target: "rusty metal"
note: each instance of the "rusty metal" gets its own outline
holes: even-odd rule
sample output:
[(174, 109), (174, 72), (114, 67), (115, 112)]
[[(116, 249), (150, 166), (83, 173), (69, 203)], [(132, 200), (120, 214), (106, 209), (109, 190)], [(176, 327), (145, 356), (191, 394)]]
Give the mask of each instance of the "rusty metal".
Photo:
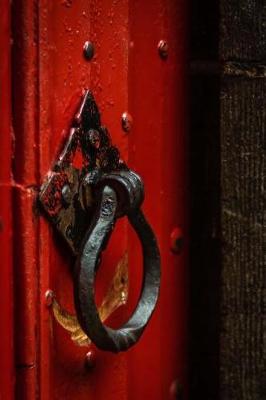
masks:
[[(107, 129), (101, 126), (98, 109), (91, 93), (86, 91), (80, 107), (74, 119), (67, 142), (52, 170), (41, 189), (39, 199), (49, 218), (63, 236), (76, 256), (74, 272), (74, 294), (77, 317), (81, 327), (86, 334), (98, 348), (115, 352), (126, 350), (138, 341), (144, 330), (152, 314), (158, 299), (160, 280), (160, 255), (155, 237), (140, 208), (144, 198), (144, 190), (141, 178), (127, 167), (120, 159), (118, 150), (112, 145)], [(120, 329), (114, 330), (104, 325), (100, 317), (94, 298), (94, 284), (95, 274), (99, 266), (101, 255), (107, 244), (117, 219), (126, 215), (130, 223), (140, 239), (142, 247), (144, 268), (142, 289), (139, 302), (129, 321), (123, 325)]]

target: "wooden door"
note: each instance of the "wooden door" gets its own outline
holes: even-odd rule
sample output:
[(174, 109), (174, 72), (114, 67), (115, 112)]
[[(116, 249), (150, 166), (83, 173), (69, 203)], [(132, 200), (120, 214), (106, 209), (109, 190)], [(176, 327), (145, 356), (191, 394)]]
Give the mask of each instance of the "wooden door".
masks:
[[(142, 399), (163, 400), (174, 398), (187, 391), (187, 266), (188, 242), (187, 219), (186, 116), (186, 2), (169, 0), (142, 1), (72, 0), (15, 0), (6, 19), (5, 38), (12, 38), (12, 56), (10, 66), (11, 83), (6, 79), (7, 69), (1, 73), (1, 79), (12, 96), (12, 136), (9, 127), (5, 128), (9, 149), (4, 162), (8, 166), (4, 186), (12, 189), (12, 200), (4, 217), (10, 225), (13, 214), (13, 248), (6, 247), (3, 261), (7, 266), (6, 272), (0, 272), (9, 283), (13, 264), (13, 279), (15, 370), (9, 382), (1, 382), (2, 386), (9, 385), (9, 396), (2, 399), (98, 399), (119, 400)], [(115, 354), (98, 350), (93, 346), (80, 347), (72, 341), (69, 334), (56, 320), (46, 298), (47, 291), (52, 289), (63, 308), (74, 313), (71, 267), (73, 259), (66, 244), (61, 240), (41, 211), (36, 200), (41, 185), (56, 157), (85, 88), (91, 89), (99, 107), (103, 124), (108, 127), (113, 142), (119, 149), (123, 158), (132, 169), (140, 174), (145, 184), (145, 198), (143, 209), (157, 237), (162, 257), (162, 275), (160, 297), (156, 310), (140, 341), (126, 352)], [(104, 296), (116, 267), (124, 254), (128, 251), (129, 297), (126, 305), (121, 307), (113, 314), (111, 323), (117, 326), (130, 314), (138, 298), (142, 272), (142, 262), (139, 242), (124, 218), (117, 225), (102, 261), (102, 266), (97, 277), (99, 296)], [(84, 57), (83, 48), (86, 41), (93, 42), (94, 56), (90, 61)], [(133, 119), (127, 132), (122, 126), (121, 117), (126, 111)], [(93, 352), (94, 366), (89, 369), (85, 362), (89, 350)], [(13, 137), (12, 171), (9, 154), (11, 136)], [(1, 8), (7, 10), (10, 2), (1, 2)], [(12, 351), (6, 346), (2, 351), (11, 355)], [(8, 315), (12, 311), (5, 305)]]

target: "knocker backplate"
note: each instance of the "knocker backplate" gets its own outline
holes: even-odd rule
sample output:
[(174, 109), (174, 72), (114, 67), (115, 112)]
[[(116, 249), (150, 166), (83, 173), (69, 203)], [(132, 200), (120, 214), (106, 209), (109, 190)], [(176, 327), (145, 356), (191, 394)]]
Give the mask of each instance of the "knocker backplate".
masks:
[(112, 145), (110, 137), (106, 128), (101, 125), (100, 114), (92, 93), (87, 90), (84, 94), (81, 104), (77, 112), (72, 121), (68, 137), (59, 156), (50, 172), (46, 181), (41, 187), (39, 199), (50, 220), (65, 239), (69, 245), (74, 254), (78, 253), (82, 240), (87, 229), (90, 224), (95, 207), (95, 186), (103, 174), (113, 171), (127, 170), (125, 163), (120, 159), (120, 155), (118, 149)]

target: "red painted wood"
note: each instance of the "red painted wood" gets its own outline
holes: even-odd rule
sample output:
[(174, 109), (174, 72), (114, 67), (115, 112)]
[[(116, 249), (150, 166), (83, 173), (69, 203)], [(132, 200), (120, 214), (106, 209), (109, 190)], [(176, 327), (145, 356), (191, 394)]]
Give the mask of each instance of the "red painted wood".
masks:
[[(120, 400), (140, 399), (165, 400), (171, 397), (170, 389), (176, 380), (186, 388), (187, 363), (186, 356), (187, 277), (186, 268), (188, 240), (187, 236), (186, 193), (186, 102), (185, 97), (186, 1), (158, 0), (150, 2), (128, 0), (114, 1), (102, 0), (56, 1), (40, 0), (36, 9), (34, 0), (16, 0), (13, 14), (16, 52), (13, 57), (14, 94), (14, 129), (16, 141), (14, 171), (16, 194), (14, 198), (16, 226), (15, 232), (17, 265), (16, 326), (20, 328), (22, 334), (17, 336), (17, 361), (20, 365), (17, 374), (17, 387), (22, 399), (96, 399)], [(84, 87), (91, 88), (102, 113), (102, 121), (108, 128), (123, 157), (132, 169), (139, 173), (144, 179), (146, 195), (144, 210), (158, 238), (162, 255), (162, 284), (159, 305), (146, 331), (138, 344), (128, 352), (116, 355), (96, 350), (96, 368), (87, 371), (84, 365), (87, 349), (75, 346), (67, 334), (55, 321), (45, 301), (45, 290), (52, 289), (66, 309), (73, 310), (71, 266), (73, 262), (65, 244), (61, 241), (44, 218), (34, 214), (36, 187), (47, 173), (70, 123)], [(129, 249), (130, 271), (130, 295), (127, 307), (116, 312), (112, 323), (117, 324), (129, 315), (137, 301), (141, 279), (141, 266), (140, 245), (124, 219), (116, 229), (104, 257), (96, 288), (101, 295), (105, 292), (115, 266), (125, 251)], [(170, 233), (177, 227), (184, 232), (184, 247), (180, 254), (173, 254), (170, 249)], [(95, 57), (90, 63), (83, 58), (82, 48), (85, 40), (92, 40), (95, 46)], [(133, 118), (133, 129), (127, 134), (121, 129), (121, 114), (128, 110)], [(157, 44), (162, 38), (169, 42), (169, 57), (163, 60), (158, 53)], [(15, 70), (20, 59), (20, 70)]]
[[(114, 12), (113, 24), (118, 27), (117, 32), (123, 36), (123, 31), (127, 32), (127, 24), (124, 29), (121, 23), (127, 11), (126, 3), (120, 2), (110, 11), (107, 2), (90, 3), (84, 0), (69, 7), (65, 4), (42, 1), (40, 11), (40, 99), (41, 107), (40, 130), (41, 172), (44, 177), (62, 139), (62, 131), (67, 128), (73, 116), (73, 105), (77, 106), (83, 87), (92, 87), (99, 105), (103, 113), (103, 120), (112, 133), (113, 139), (119, 146), (124, 140), (120, 126), (121, 102), (123, 102), (127, 93), (127, 81), (124, 77), (119, 85), (117, 78), (121, 70), (125, 75), (127, 68), (124, 47), (127, 42), (117, 45), (115, 38), (109, 43), (104, 41), (104, 36), (109, 37), (113, 29), (110, 23), (110, 13)], [(126, 398), (127, 388), (127, 376), (126, 359), (124, 354), (114, 355), (97, 351), (96, 369), (87, 373), (84, 367), (85, 355), (88, 349), (78, 348), (72, 344), (68, 334), (52, 320), (44, 301), (44, 294), (49, 287), (53, 289), (64, 306), (73, 311), (72, 282), (70, 271), (69, 254), (60, 246), (54, 235), (48, 238), (48, 225), (42, 220), (40, 240), (40, 266), (41, 270), (40, 281), (42, 310), (41, 315), (41, 370), (41, 386), (40, 391), (43, 398), (68, 399), (76, 398), (85, 399), (89, 397), (106, 398), (107, 394), (109, 399)], [(121, 234), (118, 240), (122, 243), (118, 245), (114, 242), (105, 258), (107, 260), (104, 267), (107, 272), (101, 281), (103, 286), (107, 284), (108, 275), (110, 280), (110, 272), (123, 254), (124, 246)], [(88, 63), (82, 56), (83, 43), (89, 39), (95, 42), (96, 54), (94, 63)], [(116, 69), (111, 67), (110, 53), (118, 64)], [(53, 336), (49, 333), (53, 324)], [(104, 47), (110, 45), (110, 50)]]
[(36, 210), (36, 201), (38, 182), (38, 113), (39, 109), (38, 94), (38, 38), (36, 34), (36, 26), (38, 19), (35, 1), (14, 1), (12, 5), (12, 36), (13, 40), (12, 55), (12, 104), (13, 114), (12, 118), (14, 134), (14, 159), (13, 163), (14, 193), (13, 215), (14, 219), (14, 281), (15, 303), (15, 338), (16, 386), (16, 398), (27, 399), (36, 399), (38, 392), (38, 325), (36, 319), (39, 311), (38, 296), (38, 255), (39, 219)]
[(0, 399), (13, 399), (14, 377), (13, 346), (13, 305), (12, 282), (13, 273), (12, 268), (12, 216), (10, 204), (11, 204), (11, 150), (12, 146), (11, 139), (11, 101), (10, 68), (10, 22), (9, 1), (2, 1), (0, 4), (1, 22), (0, 27), (0, 47), (2, 56), (0, 66), (0, 107), (1, 111), (0, 126), (0, 208), (0, 252), (1, 256), (0, 277), (0, 325), (1, 329), (0, 352)]
[[(144, 179), (146, 196), (144, 207), (145, 213), (153, 225), (159, 241), (162, 259), (162, 277), (160, 302), (153, 318), (141, 342), (129, 354), (129, 399), (143, 398), (158, 399), (170, 399), (170, 388), (173, 382), (177, 381), (186, 388), (187, 362), (186, 358), (187, 284), (186, 262), (188, 253), (186, 174), (186, 93), (185, 80), (186, 44), (186, 1), (157, 0), (152, 2), (139, 1), (130, 2), (130, 22), (131, 42), (129, 60), (130, 69), (129, 94), (130, 99), (129, 106), (134, 119), (133, 129), (129, 136), (129, 163)], [(180, 255), (173, 254), (170, 249), (170, 234), (175, 227), (180, 227), (183, 231), (185, 245)], [(168, 41), (169, 49), (168, 59), (164, 60), (158, 56), (157, 45), (161, 39)], [(140, 263), (140, 258), (135, 256), (136, 243), (131, 241), (132, 262), (136, 265)]]

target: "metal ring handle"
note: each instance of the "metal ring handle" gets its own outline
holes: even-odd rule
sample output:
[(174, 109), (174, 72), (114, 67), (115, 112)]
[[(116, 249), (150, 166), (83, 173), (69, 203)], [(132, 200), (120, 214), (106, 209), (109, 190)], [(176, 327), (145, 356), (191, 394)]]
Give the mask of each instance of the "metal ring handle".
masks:
[[(114, 352), (125, 351), (137, 342), (141, 336), (154, 310), (158, 298), (160, 282), (160, 255), (156, 239), (152, 230), (140, 209), (131, 204), (126, 213), (130, 223), (135, 230), (140, 240), (142, 247), (144, 272), (143, 277), (142, 288), (139, 301), (130, 319), (119, 329), (115, 330), (104, 325), (100, 319), (95, 301), (94, 292), (94, 283), (98, 260), (100, 255), (108, 240), (113, 228), (118, 210), (117, 195), (116, 191), (108, 185), (103, 187), (101, 200), (93, 221), (84, 239), (80, 254), (77, 258), (75, 266), (74, 294), (77, 313), (80, 325), (84, 331), (96, 346), (101, 349)], [(128, 187), (128, 179), (124, 187)]]

